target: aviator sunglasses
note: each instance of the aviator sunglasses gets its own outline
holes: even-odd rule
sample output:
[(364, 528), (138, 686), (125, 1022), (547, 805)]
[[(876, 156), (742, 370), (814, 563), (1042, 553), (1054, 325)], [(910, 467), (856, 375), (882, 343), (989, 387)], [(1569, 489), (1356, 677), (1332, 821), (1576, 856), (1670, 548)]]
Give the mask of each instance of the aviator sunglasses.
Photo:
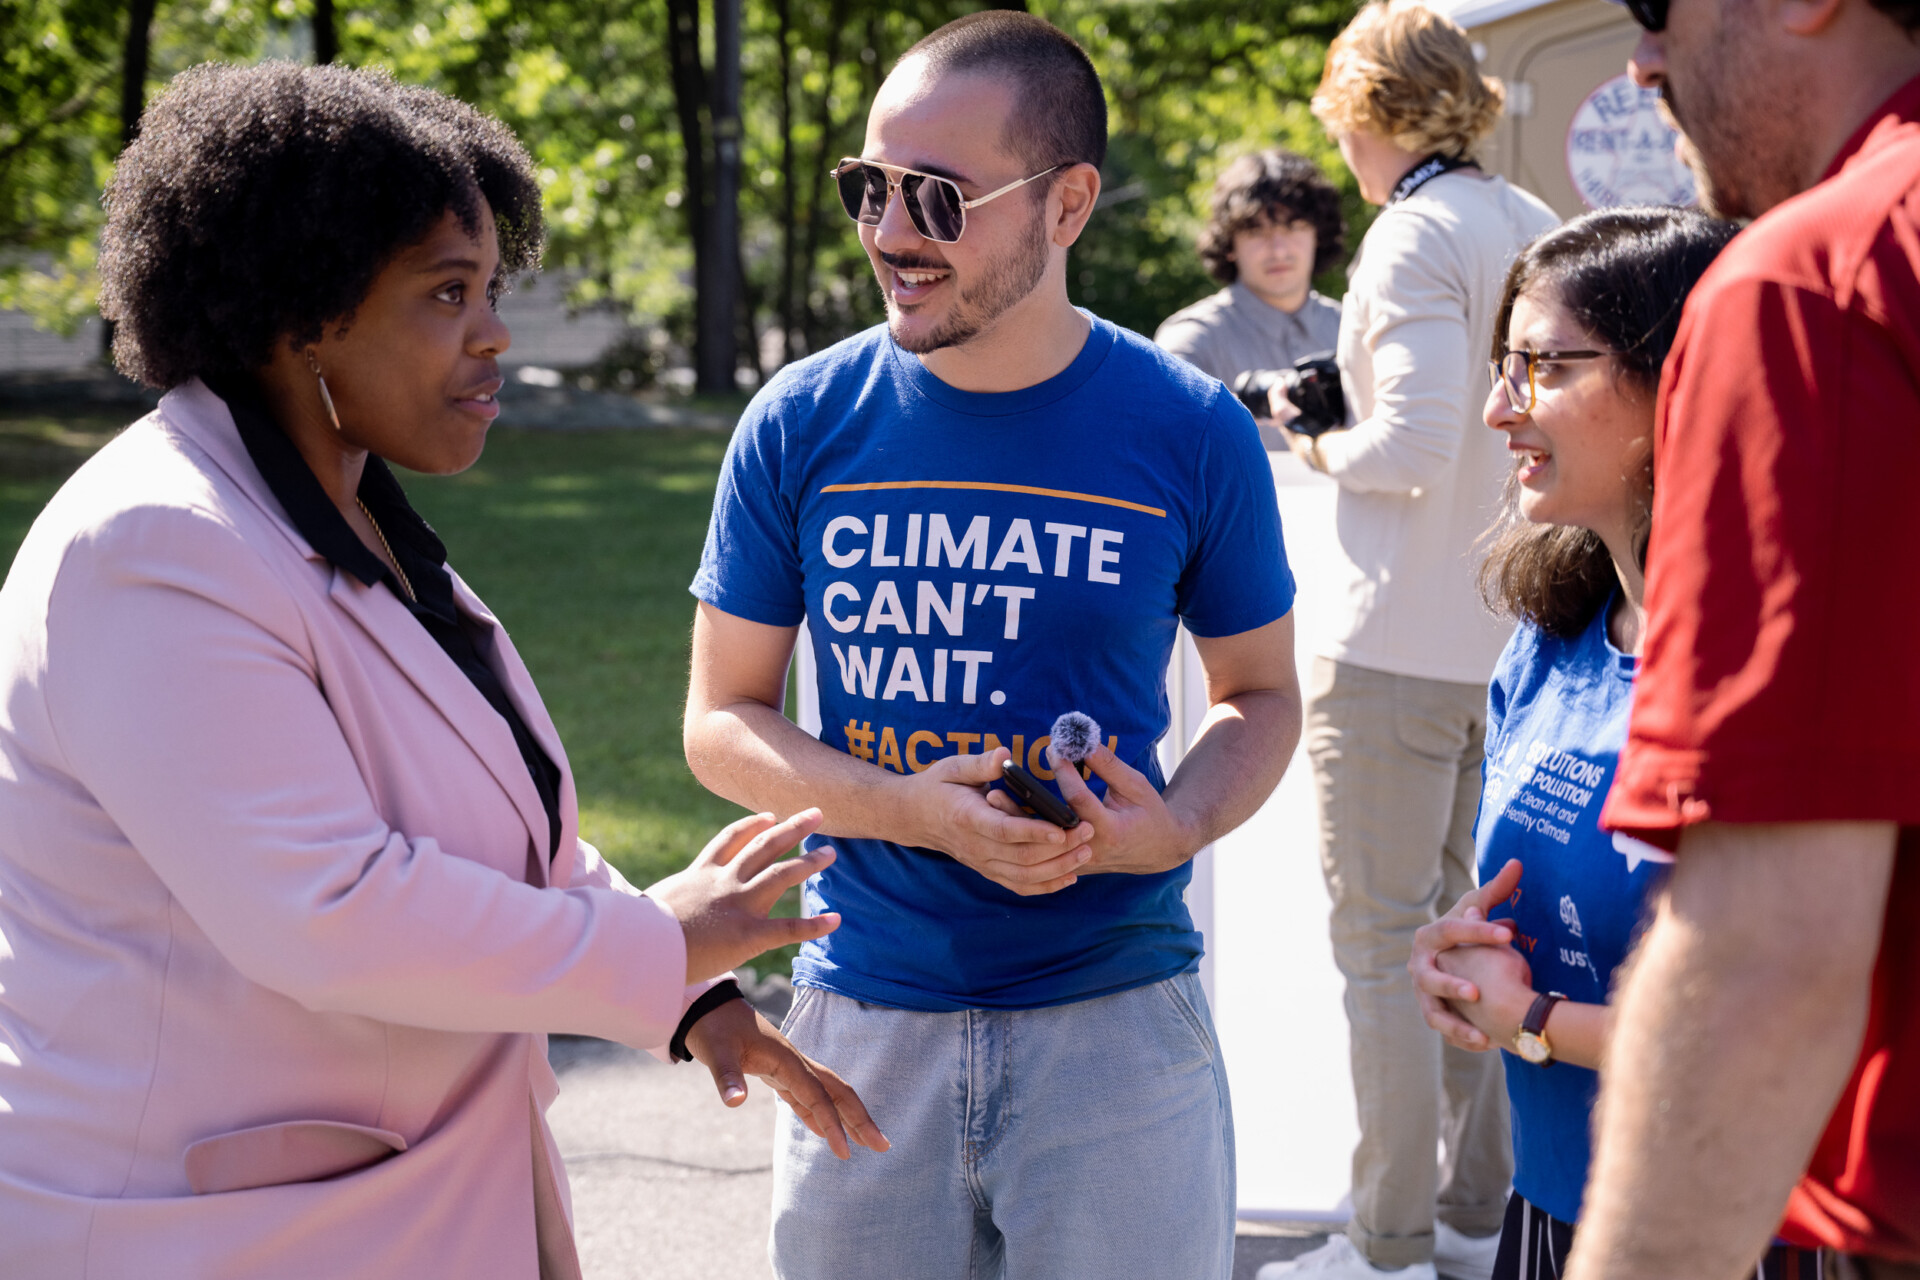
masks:
[(1058, 164), (972, 200), (965, 199), (958, 186), (950, 179), (906, 168), (846, 157), (829, 174), (835, 178), (845, 212), (858, 223), (875, 227), (881, 222), (887, 203), (895, 189), (900, 192), (912, 224), (923, 238), (940, 243), (958, 242), (965, 228), (966, 211), (984, 204), (1061, 168)]
[(1666, 25), (1670, 0), (1614, 0), (1626, 8), (1637, 24), (1647, 31), (1657, 33), (1663, 31)]

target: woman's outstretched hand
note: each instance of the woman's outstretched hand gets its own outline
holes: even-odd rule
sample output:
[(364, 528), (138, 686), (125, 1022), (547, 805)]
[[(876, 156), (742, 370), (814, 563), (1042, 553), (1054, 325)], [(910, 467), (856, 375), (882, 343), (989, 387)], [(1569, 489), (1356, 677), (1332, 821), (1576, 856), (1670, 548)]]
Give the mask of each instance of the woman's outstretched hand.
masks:
[(686, 939), (686, 980), (690, 985), (723, 974), (767, 950), (824, 936), (840, 924), (838, 913), (798, 918), (771, 918), (769, 913), (783, 892), (833, 863), (835, 853), (823, 847), (786, 860), (781, 856), (818, 827), (823, 817), (818, 809), (808, 809), (777, 824), (768, 812), (735, 821), (715, 836), (687, 868), (648, 887), (646, 894), (667, 907), (680, 922)]
[(1514, 934), (1508, 922), (1489, 923), (1487, 912), (1511, 895), (1521, 879), (1522, 862), (1511, 858), (1491, 881), (1464, 895), (1446, 915), (1417, 931), (1408, 966), (1426, 1023), (1457, 1048), (1481, 1052), (1493, 1047), (1487, 1036), (1447, 1004), (1452, 1001), (1464, 1004), (1479, 1001), (1481, 993), (1473, 982), (1444, 973), (1436, 962), (1441, 951), (1468, 945), (1509, 946)]
[(849, 1139), (879, 1153), (889, 1149), (890, 1143), (875, 1124), (854, 1090), (834, 1072), (803, 1055), (743, 998), (718, 1006), (696, 1022), (686, 1036), (687, 1051), (709, 1068), (725, 1106), (739, 1107), (747, 1097), (746, 1075), (761, 1077), (810, 1129), (842, 1160), (850, 1157)]

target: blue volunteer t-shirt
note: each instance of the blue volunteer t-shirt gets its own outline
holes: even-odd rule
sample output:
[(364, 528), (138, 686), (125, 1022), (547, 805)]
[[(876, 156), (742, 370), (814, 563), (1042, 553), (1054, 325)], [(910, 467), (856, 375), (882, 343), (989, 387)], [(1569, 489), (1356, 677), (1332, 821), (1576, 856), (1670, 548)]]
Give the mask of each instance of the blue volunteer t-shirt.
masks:
[[(1488, 916), (1515, 921), (1516, 944), (1529, 963), (1535, 991), (1558, 992), (1577, 1002), (1606, 1003), (1613, 972), (1625, 958), (1639, 929), (1643, 906), (1664, 873), (1659, 850), (1600, 830), (1598, 820), (1626, 734), (1636, 659), (1611, 645), (1604, 607), (1577, 639), (1559, 639), (1528, 623), (1520, 624), (1502, 656), (1491, 683), (1483, 796), (1476, 826), (1478, 873), (1484, 884), (1512, 857), (1522, 860), (1523, 872), (1517, 892)], [(1591, 1159), (1590, 1118), (1597, 1095), (1598, 1073), (1565, 1062), (1536, 1066), (1509, 1052), (1502, 1054), (1510, 1099), (1515, 1157), (1514, 1188), (1535, 1206), (1563, 1222), (1576, 1222)]]
[[(967, 393), (943, 383), (877, 327), (785, 369), (755, 397), (730, 443), (694, 595), (723, 612), (776, 627), (806, 620), (815, 650), (823, 742), (893, 773), (919, 772), (944, 755), (1006, 748), (1044, 780), (1049, 726), (1069, 709), (1091, 714), (1118, 756), (1162, 785), (1154, 748), (1170, 722), (1164, 676), (1179, 621), (1202, 638), (1240, 634), (1284, 617), (1294, 599), (1269, 464), (1250, 416), (1223, 386), (1132, 333), (1095, 318), (1083, 350), (1059, 376), (1014, 393)], [(1047, 1007), (1134, 988), (1192, 969), (1203, 948), (1182, 900), (1191, 872), (1088, 875), (1058, 894), (1022, 898), (941, 853), (882, 841), (814, 838), (839, 850), (836, 864), (806, 884), (805, 910), (842, 913), (837, 931), (802, 948), (794, 979), (870, 1003), (917, 1010)]]

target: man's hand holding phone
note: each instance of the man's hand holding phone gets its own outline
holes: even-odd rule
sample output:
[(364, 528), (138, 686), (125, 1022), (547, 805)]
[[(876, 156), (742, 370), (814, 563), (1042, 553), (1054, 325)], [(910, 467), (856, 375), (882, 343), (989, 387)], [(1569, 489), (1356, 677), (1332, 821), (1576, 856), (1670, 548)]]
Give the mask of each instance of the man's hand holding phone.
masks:
[(1082, 823), (1069, 830), (1023, 813), (1005, 793), (986, 791), (992, 783), (1003, 780), (1002, 764), (1011, 758), (1004, 748), (989, 753), (944, 756), (925, 771), (898, 779), (908, 828), (895, 840), (944, 852), (991, 880), (1025, 897), (1055, 892), (1073, 883), (1091, 856), (1086, 846), (1093, 832)]
[(1079, 824), (1079, 818), (1075, 811), (1062, 800), (1046, 789), (1041, 782), (1016, 762), (1009, 759), (1001, 764), (1002, 781), (1022, 806), (1033, 811), (1034, 815), (1065, 830), (1070, 830)]
[(1201, 845), (1172, 811), (1147, 776), (1120, 760), (1109, 747), (1102, 744), (1085, 757), (1085, 765), (1107, 785), (1104, 800), (1095, 796), (1074, 767), (1062, 760), (1054, 775), (1064, 800), (1094, 832), (1091, 844), (1093, 855), (1082, 873), (1113, 872), (1151, 874), (1170, 870), (1188, 861)]

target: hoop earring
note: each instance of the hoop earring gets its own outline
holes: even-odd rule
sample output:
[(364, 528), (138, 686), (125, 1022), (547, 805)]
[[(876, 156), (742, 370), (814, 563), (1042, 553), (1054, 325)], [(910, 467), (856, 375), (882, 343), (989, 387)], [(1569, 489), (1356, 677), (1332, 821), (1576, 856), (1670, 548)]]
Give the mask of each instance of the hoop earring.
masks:
[(317, 359), (310, 348), (306, 353), (306, 362), (316, 378), (320, 397), (334, 430), (339, 433), (342, 429), (339, 418), (323, 375), (321, 373)]

